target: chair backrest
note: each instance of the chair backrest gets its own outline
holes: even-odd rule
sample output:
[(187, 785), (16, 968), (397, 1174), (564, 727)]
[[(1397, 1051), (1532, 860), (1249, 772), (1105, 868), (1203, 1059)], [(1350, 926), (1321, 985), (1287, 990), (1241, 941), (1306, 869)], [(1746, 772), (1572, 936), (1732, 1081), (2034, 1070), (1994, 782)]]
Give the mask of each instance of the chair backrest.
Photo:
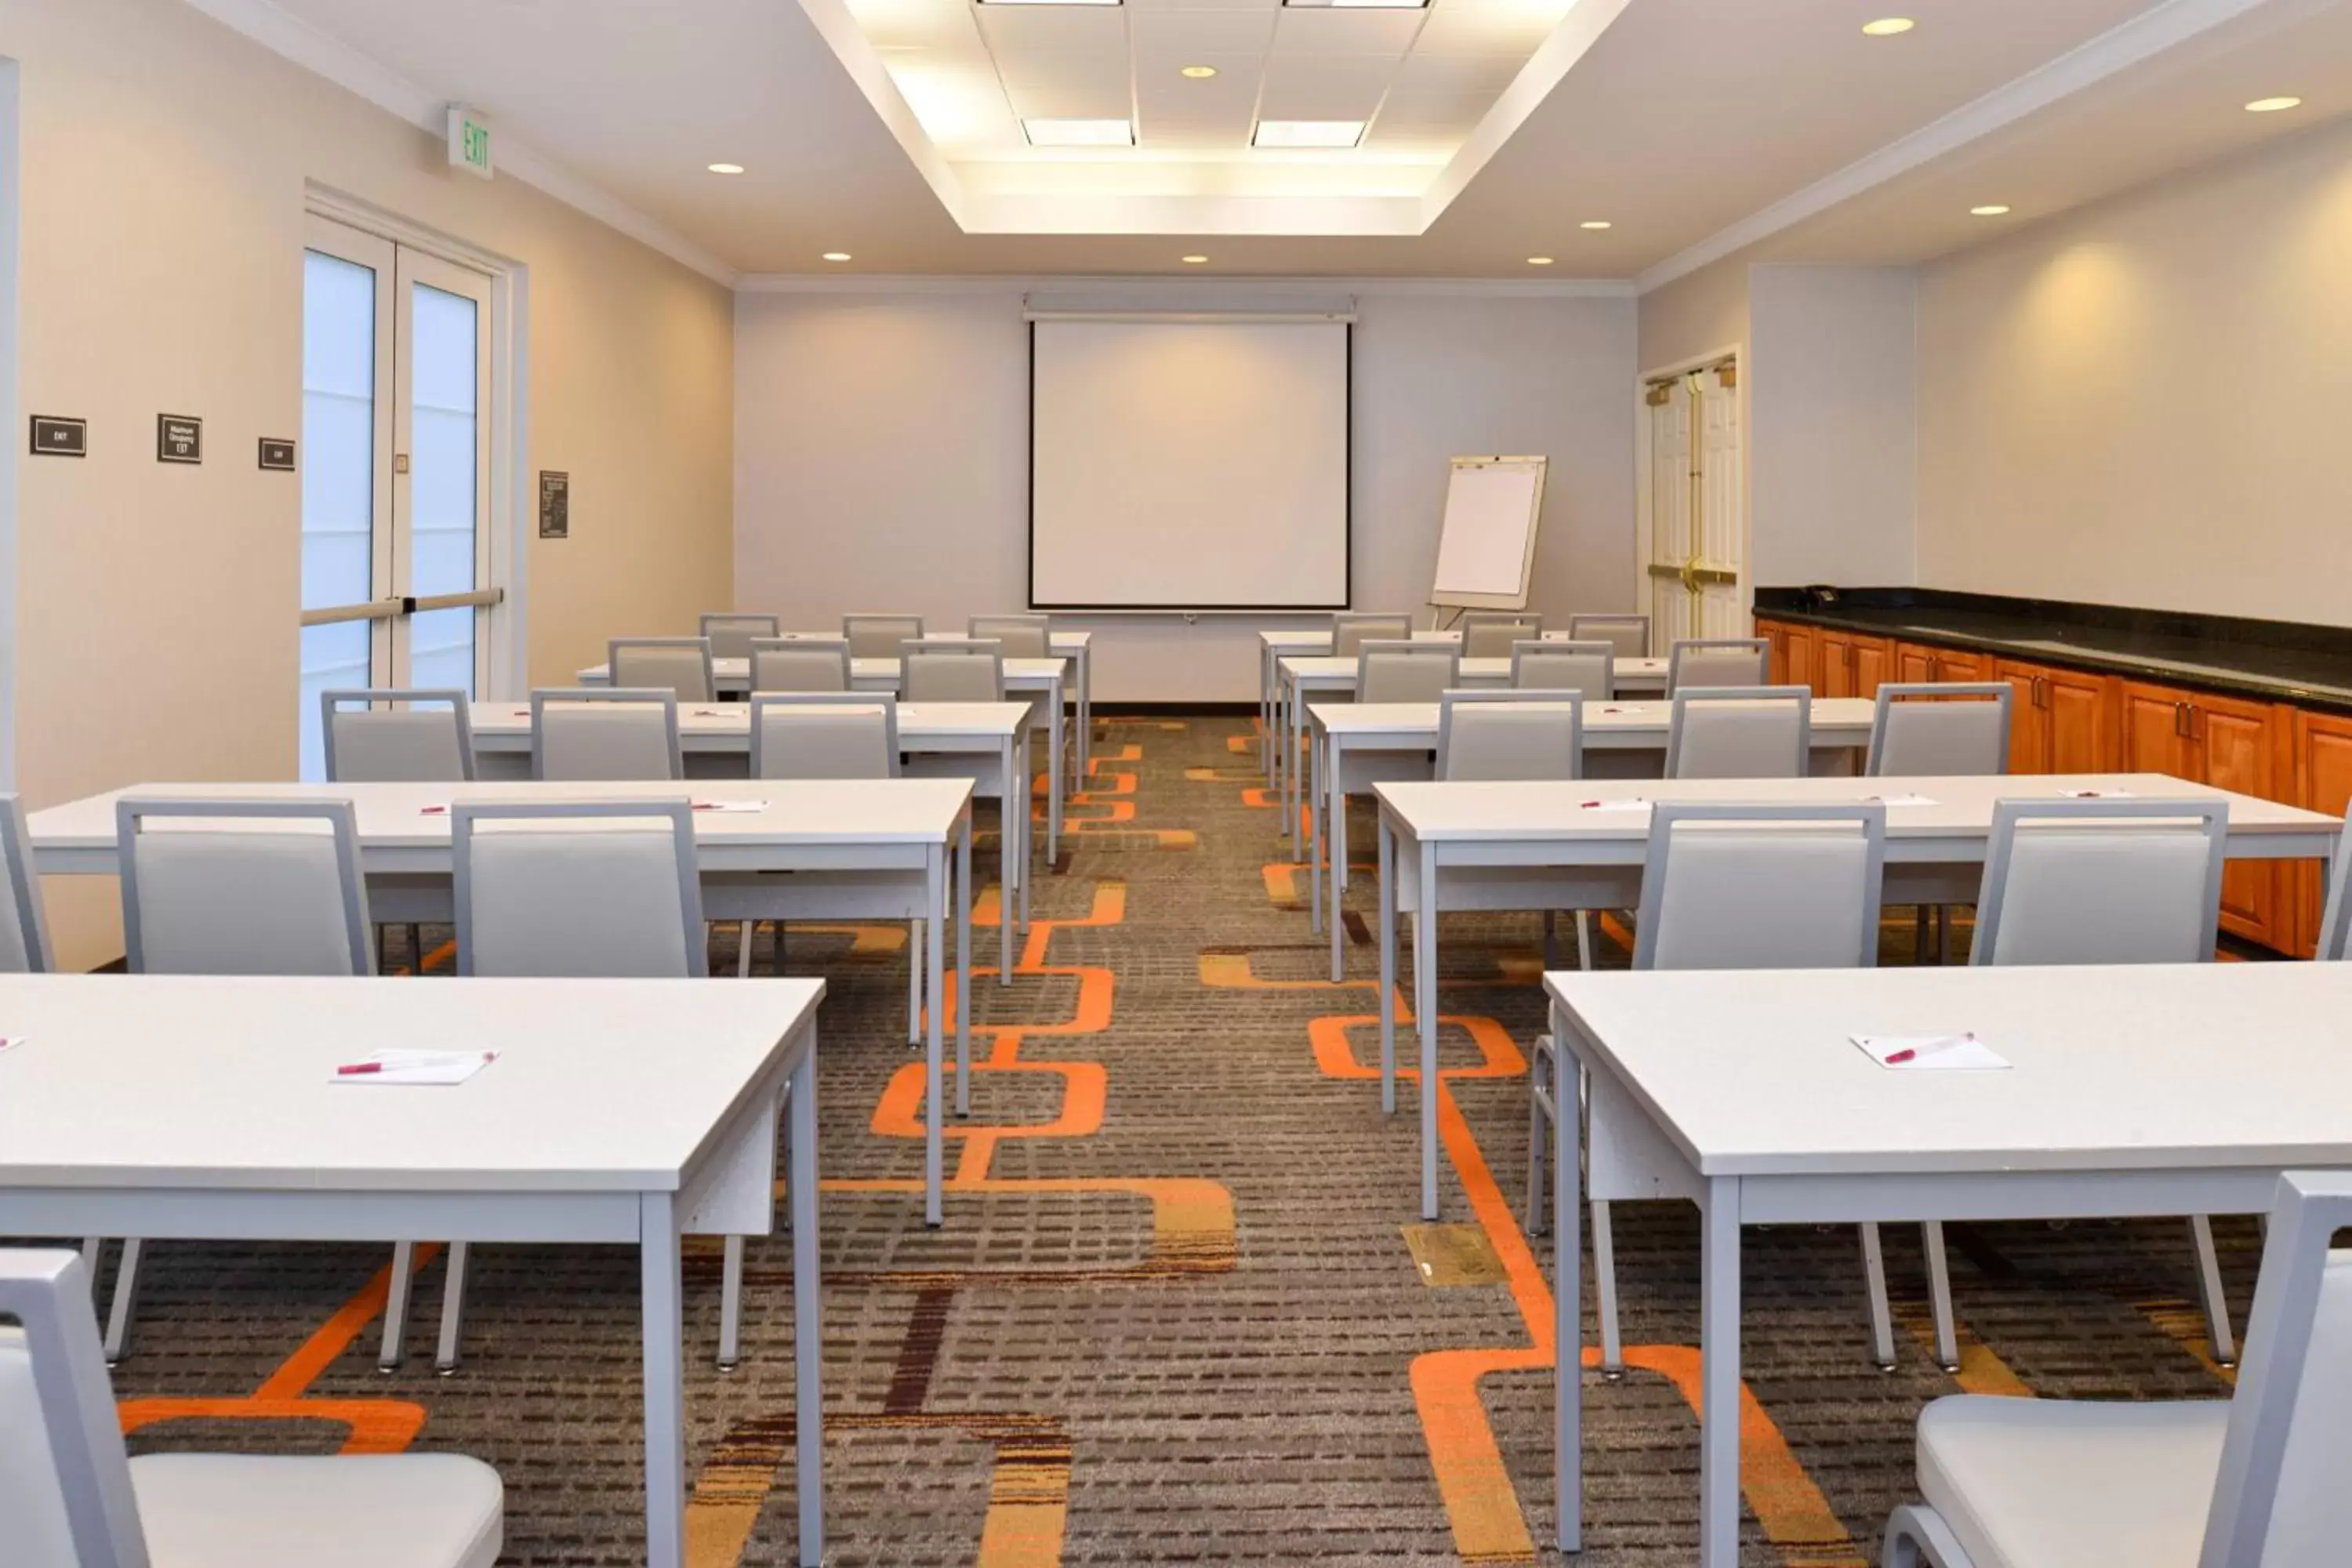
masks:
[(1618, 658), (1638, 658), (1649, 657), (1651, 617), (1646, 615), (1611, 613), (1571, 614), (1568, 630), (1570, 640), (1597, 640), (1608, 642)]
[(1438, 701), (1444, 692), (1458, 685), (1460, 652), (1451, 642), (1369, 639), (1360, 644), (1355, 700), (1361, 703)]
[(2226, 799), (2167, 800), (2002, 800), (1995, 803), (1970, 958), (1971, 963), (2105, 964), (2206, 962), (2213, 958), (2228, 819)]
[(137, 1510), (125, 1445), (90, 1304), (92, 1282), (79, 1256), (69, 1250), (0, 1248), (0, 1520), (6, 1522), (8, 1562), (37, 1565), (78, 1564), (81, 1568), (144, 1568), (150, 1561)]
[(2200, 1561), (2200, 1568), (2314, 1568), (2343, 1563), (2352, 1532), (2352, 1489), (2345, 1486), (2345, 1457), (2352, 1447), (2352, 1250), (2331, 1249), (2335, 1237), (2352, 1225), (2352, 1177), (2340, 1172), (2284, 1173), (2272, 1207), (2239, 1378), (2231, 1405)]
[(968, 637), (973, 640), (995, 640), (1001, 645), (1003, 657), (1010, 658), (1042, 658), (1050, 657), (1050, 620), (1045, 615), (1007, 614), (975, 615), (968, 621)]
[(903, 645), (900, 694), (906, 701), (992, 702), (1003, 700), (1003, 645), (992, 640), (934, 638)]
[(1754, 687), (1677, 689), (1671, 702), (1665, 774), (1669, 779), (1790, 778), (1806, 776), (1809, 767), (1811, 691), (1806, 687)]
[(2007, 773), (2014, 688), (2004, 682), (1884, 684), (1877, 689), (1866, 771), (1872, 776), (1990, 776)]
[(871, 779), (898, 777), (901, 772), (895, 695), (885, 693), (754, 694), (751, 700), (750, 773), (755, 778), (803, 779)]
[(1769, 678), (1769, 643), (1763, 638), (1746, 639), (1678, 639), (1672, 646), (1669, 658), (1668, 693), (1680, 691), (1685, 686), (1711, 688), (1765, 685)]
[(608, 646), (608, 684), (614, 689), (668, 689), (682, 702), (709, 702), (715, 699), (711, 643), (705, 637), (612, 639)]
[(1412, 621), (1409, 614), (1355, 612), (1339, 612), (1332, 616), (1333, 657), (1352, 658), (1359, 656), (1362, 643), (1368, 640), (1407, 640), (1411, 637)]
[(453, 876), (458, 973), (485, 976), (680, 978), (707, 973), (691, 804), (679, 800), (457, 805), (452, 811)]
[(2321, 960), (2342, 960), (2352, 956), (2352, 900), (2347, 900), (2346, 886), (2347, 877), (2352, 877), (2352, 825), (2339, 834), (2338, 845), (2331, 865), (2327, 892), (2315, 955)]
[(467, 692), (457, 689), (364, 689), (324, 691), (321, 698), (326, 779), (335, 783), (415, 783), (470, 781), (477, 775)]
[(1441, 696), (1436, 778), (1442, 781), (1531, 781), (1576, 779), (1581, 776), (1582, 700), (1574, 693), (1479, 689), (1446, 691)]
[(1652, 810), (1633, 964), (1641, 969), (1867, 968), (1875, 964), (1885, 847), (1885, 807), (1874, 804), (1802, 805), (1658, 804)]
[(1463, 657), (1471, 658), (1510, 658), (1515, 643), (1541, 637), (1542, 616), (1535, 612), (1509, 611), (1468, 611), (1460, 619)]
[(923, 616), (899, 614), (849, 614), (843, 616), (843, 635), (848, 642), (852, 658), (896, 658), (899, 657), (902, 643), (921, 637), (926, 634)]
[(780, 637), (780, 616), (770, 614), (742, 613), (703, 613), (699, 620), (700, 637), (709, 643), (713, 658), (749, 658), (755, 639), (772, 639)]
[(39, 880), (33, 868), (28, 834), (20, 796), (12, 794), (0, 796), (0, 857), (5, 860), (6, 897), (0, 900), (0, 973), (47, 973), (55, 966), (47, 930)]
[(289, 975), (361, 975), (374, 972), (371, 928), (358, 855), (353, 807), (350, 802), (127, 797), (117, 800), (118, 855), (127, 965), (133, 973)]
[(787, 639), (754, 638), (750, 648), (751, 689), (755, 692), (847, 692), (853, 688), (850, 644), (845, 637), (802, 637)]
[(1512, 685), (1515, 689), (1573, 692), (1591, 701), (1609, 701), (1614, 697), (1613, 654), (1609, 645), (1599, 641), (1521, 641), (1512, 645)]
[(622, 782), (682, 778), (683, 771), (675, 693), (666, 689), (575, 688), (534, 689), (531, 698), (532, 778), (570, 782)]

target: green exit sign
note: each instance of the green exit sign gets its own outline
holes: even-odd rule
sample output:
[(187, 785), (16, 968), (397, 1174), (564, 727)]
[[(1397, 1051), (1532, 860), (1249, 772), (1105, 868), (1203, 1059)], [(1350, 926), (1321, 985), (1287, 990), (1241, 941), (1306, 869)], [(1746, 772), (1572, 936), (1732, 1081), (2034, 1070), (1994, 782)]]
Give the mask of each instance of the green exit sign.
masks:
[(485, 179), (492, 177), (491, 128), (486, 119), (476, 111), (453, 104), (447, 112), (448, 155), (450, 163)]

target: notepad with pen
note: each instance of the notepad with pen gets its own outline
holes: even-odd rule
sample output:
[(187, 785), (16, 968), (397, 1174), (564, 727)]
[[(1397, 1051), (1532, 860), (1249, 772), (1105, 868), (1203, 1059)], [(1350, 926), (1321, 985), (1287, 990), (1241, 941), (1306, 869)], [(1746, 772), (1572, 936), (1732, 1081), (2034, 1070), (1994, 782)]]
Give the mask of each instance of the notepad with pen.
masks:
[(1891, 1071), (1994, 1071), (2011, 1069), (2011, 1064), (1970, 1032), (1951, 1035), (1898, 1037), (1851, 1036), (1852, 1042), (1883, 1068)]
[(331, 1083), (357, 1086), (452, 1086), (464, 1083), (496, 1059), (496, 1053), (478, 1051), (458, 1052), (389, 1049), (337, 1067), (330, 1079)]

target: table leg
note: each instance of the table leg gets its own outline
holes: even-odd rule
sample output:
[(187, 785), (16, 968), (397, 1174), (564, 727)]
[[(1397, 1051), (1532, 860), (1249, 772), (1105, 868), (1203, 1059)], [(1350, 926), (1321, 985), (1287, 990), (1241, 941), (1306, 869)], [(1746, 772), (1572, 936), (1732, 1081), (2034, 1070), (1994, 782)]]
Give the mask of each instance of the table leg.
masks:
[(1380, 966), (1379, 1007), (1381, 1043), (1381, 1100), (1383, 1114), (1392, 1114), (1396, 1107), (1396, 1079), (1395, 1003), (1397, 974), (1397, 936), (1396, 835), (1384, 817), (1378, 829), (1380, 898)]
[[(1014, 961), (1014, 927), (1016, 893), (1025, 920), (1029, 877), (1025, 835), (1016, 835), (1017, 842), (1000, 844), (1000, 984), (1010, 986)], [(1018, 797), (1014, 779), (1024, 776), (1021, 743), (1017, 737), (1002, 743), (1000, 758), (1005, 833), (1015, 834), (1012, 802)]]
[(646, 1559), (651, 1568), (682, 1568), (685, 1550), (685, 1439), (683, 1425), (682, 1260), (673, 1194), (646, 1193), (640, 1196), (641, 1304), (646, 1458)]
[(1344, 746), (1335, 733), (1326, 740), (1331, 754), (1326, 771), (1329, 782), (1327, 789), (1325, 849), (1330, 862), (1329, 883), (1331, 980), (1336, 984), (1344, 980), (1341, 909), (1347, 880), (1346, 795), (1343, 783)]
[(961, 823), (957, 844), (955, 872), (950, 891), (955, 906), (957, 991), (955, 1006), (959, 1073), (957, 1098), (959, 1116), (970, 1115), (971, 981), (971, 820), (968, 812)]
[[(1711, 1179), (1702, 1208), (1702, 1357), (1700, 1563), (1703, 1568), (1738, 1568), (1740, 1500), (1739, 1447), (1740, 1405), (1740, 1186), (1736, 1176)], [(1561, 1119), (1570, 1116), (1570, 1106), (1561, 1105)]]
[[(1035, 840), (1034, 828), (1030, 815), (1027, 780), (1032, 776), (1032, 731), (1024, 724), (1020, 730), (1015, 742), (1019, 787), (1007, 795), (1004, 809), (1008, 818), (1017, 817), (1018, 844), (1011, 852), (1017, 853), (1022, 867), (1018, 917), (1019, 931), (1026, 933), (1031, 921), (1031, 896), (1034, 867), (1032, 847)], [(1003, 956), (1007, 970), (1003, 984), (1010, 984), (1010, 968), (1013, 961), (1009, 946)]]
[(946, 925), (945, 869), (946, 847), (944, 843), (927, 851), (927, 907), (933, 939), (925, 944), (927, 962), (925, 1153), (926, 1225), (936, 1227), (943, 1224), (942, 1194), (944, 1099), (943, 1094), (943, 1054), (944, 968), (942, 960)]
[(791, 1079), (788, 1107), (788, 1194), (793, 1237), (797, 1468), (795, 1488), (799, 1516), (799, 1559), (802, 1568), (819, 1568), (824, 1552), (824, 1508), (821, 1271), (819, 1267), (817, 1121), (817, 1053), (814, 1044)]
[(1285, 724), (1284, 764), (1285, 770), (1285, 837), (1296, 848), (1304, 847), (1298, 821), (1299, 808), (1298, 792), (1301, 784), (1298, 767), (1298, 753), (1302, 739), (1303, 706), (1294, 679), (1285, 682), (1287, 713)]
[(1048, 868), (1058, 859), (1063, 821), (1063, 769), (1064, 720), (1059, 691), (1056, 688), (1052, 706), (1049, 738), (1053, 757), (1049, 778)]
[(1415, 1007), (1420, 1044), (1422, 1180), (1423, 1219), (1434, 1222), (1439, 1216), (1437, 1106), (1439, 1093), (1436, 941), (1438, 907), (1435, 847), (1423, 840), (1416, 845), (1421, 883), (1415, 915)]
[(1318, 733), (1310, 728), (1308, 735), (1311, 763), (1307, 813), (1308, 826), (1306, 868), (1310, 889), (1310, 932), (1319, 932), (1323, 930), (1321, 889), (1323, 824), (1320, 804), (1328, 770), (1323, 750), (1331, 742), (1328, 733)]
[[(1581, 1224), (1580, 1119), (1574, 1089), (1582, 1069), (1567, 1049), (1558, 1048), (1554, 1060), (1553, 1164), (1555, 1255), (1557, 1545), (1563, 1553), (1580, 1551), (1581, 1467)], [(1565, 1040), (1564, 1021), (1555, 1007), (1551, 1027), (1554, 1042)]]
[(1260, 660), (1259, 725), (1258, 746), (1262, 772), (1269, 786), (1273, 784), (1272, 763), (1274, 752), (1272, 741), (1272, 647), (1262, 641)]
[(1076, 701), (1077, 723), (1075, 750), (1076, 761), (1075, 776), (1077, 789), (1085, 790), (1090, 778), (1091, 720), (1090, 646), (1080, 648), (1076, 662), (1076, 674), (1078, 684)]

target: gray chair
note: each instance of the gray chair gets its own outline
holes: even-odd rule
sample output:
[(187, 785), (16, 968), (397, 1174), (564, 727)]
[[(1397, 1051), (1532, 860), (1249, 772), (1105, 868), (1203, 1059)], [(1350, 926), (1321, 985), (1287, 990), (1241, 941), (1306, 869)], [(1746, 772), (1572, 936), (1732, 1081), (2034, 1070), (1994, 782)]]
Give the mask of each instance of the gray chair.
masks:
[[(1633, 965), (1639, 970), (1757, 970), (1834, 969), (1875, 966), (1885, 850), (1885, 806), (1874, 804), (1813, 805), (1663, 803), (1652, 807)], [(1579, 1102), (1561, 1083), (1557, 1048), (1547, 1036), (1538, 1039), (1531, 1069), (1529, 1230), (1539, 1234), (1544, 1225), (1545, 1169), (1553, 1116), (1578, 1113)], [(1609, 1198), (1590, 1203), (1603, 1368), (1613, 1374), (1622, 1369)], [(1861, 1228), (1874, 1355), (1881, 1366), (1894, 1365), (1895, 1351), (1879, 1231), (1874, 1223)]]
[(1799, 778), (1809, 772), (1811, 692), (1805, 687), (1678, 688), (1672, 698), (1664, 776), (1671, 779)]
[(1667, 691), (1670, 695), (1681, 691), (1685, 686), (1715, 689), (1741, 686), (1765, 686), (1769, 678), (1769, 642), (1764, 638), (1741, 639), (1678, 639), (1672, 645), (1669, 658)]
[(1340, 612), (1332, 616), (1333, 658), (1356, 658), (1366, 640), (1409, 640), (1412, 633), (1412, 618), (1408, 614), (1390, 613)]
[(2327, 888), (2315, 949), (2315, 958), (2337, 962), (2352, 955), (2352, 900), (2347, 900), (2346, 881), (2352, 877), (2352, 826), (2340, 834), (2337, 847), (2329, 868)]
[(2013, 688), (2006, 681), (1979, 683), (1887, 683), (1877, 689), (1865, 772), (1872, 776), (1992, 776), (2008, 773)]
[(997, 640), (1006, 658), (1043, 658), (1051, 657), (1050, 618), (1044, 615), (1009, 613), (974, 616), (969, 618), (967, 630), (970, 640)]
[(699, 635), (709, 645), (712, 658), (749, 658), (755, 640), (778, 638), (781, 630), (780, 617), (772, 614), (732, 613), (703, 613), (699, 619)]
[(1419, 703), (1438, 701), (1444, 692), (1459, 685), (1460, 651), (1454, 644), (1439, 641), (1369, 639), (1360, 644), (1355, 700), (1360, 703)]
[(1610, 644), (1616, 658), (1641, 658), (1648, 657), (1651, 633), (1651, 617), (1645, 615), (1609, 613), (1571, 614), (1568, 629), (1570, 640), (1601, 640)]
[(607, 683), (614, 689), (668, 689), (680, 702), (708, 702), (715, 700), (716, 685), (712, 668), (712, 647), (705, 637), (615, 638), (608, 643)]
[(925, 622), (920, 616), (892, 614), (852, 614), (843, 616), (843, 636), (849, 644), (852, 658), (896, 658), (900, 657), (901, 644), (925, 637)]
[[(560, 978), (688, 978), (707, 974), (708, 963), (691, 804), (680, 799), (454, 805), (450, 819), (458, 975)], [(468, 1245), (453, 1241), (448, 1249), (436, 1367), (446, 1373), (458, 1365)]]
[(320, 697), (326, 777), (331, 783), (428, 783), (470, 781), (477, 775), (467, 692), (458, 689), (358, 689), (324, 691)]
[[(246, 975), (363, 975), (374, 973), (366, 893), (359, 865), (353, 808), (349, 802), (126, 797), (117, 801), (118, 858), (127, 969), (133, 973)], [(106, 1328), (106, 1359), (118, 1362), (127, 1350), (144, 1244), (133, 1237), (124, 1240)]]
[(1519, 611), (1467, 611), (1460, 617), (1463, 657), (1471, 658), (1510, 658), (1516, 642), (1541, 637), (1542, 616), (1538, 613)]
[(753, 692), (840, 693), (853, 689), (852, 658), (847, 638), (753, 639), (750, 653), (750, 689)]
[(684, 777), (675, 694), (667, 689), (575, 688), (535, 689), (531, 694), (532, 778), (551, 782), (632, 782)]
[(1587, 701), (1609, 701), (1614, 697), (1612, 649), (1603, 641), (1539, 641), (1516, 642), (1512, 647), (1512, 685), (1515, 689), (1575, 692)]
[[(2227, 801), (2209, 797), (2169, 800), (2005, 800), (1995, 803), (1970, 964), (2113, 965), (2210, 962), (2214, 954), (2228, 822)], [(2209, 1220), (2200, 1215), (2189, 1221), (2214, 1359), (2228, 1365), (2236, 1354)], [(1939, 1302), (1939, 1358), (1956, 1364), (1957, 1346), (1941, 1341), (1946, 1285), (1939, 1225), (1929, 1226), (1930, 1284)]]
[(900, 653), (902, 674), (899, 695), (908, 702), (993, 702), (1004, 700), (1003, 645), (992, 640), (934, 638), (905, 644)]
[(1574, 780), (1582, 775), (1582, 700), (1576, 693), (1478, 689), (1445, 691), (1441, 697), (1435, 778), (1441, 781)]
[(0, 858), (5, 858), (8, 897), (0, 905), (0, 973), (48, 973), (54, 966), (38, 878), (33, 868), (28, 833), (20, 795), (0, 794)]
[(371, 1568), (493, 1568), (503, 1542), (503, 1489), (496, 1471), (464, 1455), (413, 1454), (302, 1457), (172, 1453), (130, 1458), (88, 1301), (92, 1281), (85, 1265), (70, 1251), (0, 1248), (0, 1517), (6, 1528), (5, 1561), (33, 1568), (80, 1563), (85, 1568), (244, 1568), (298, 1563), (366, 1563)]
[(1885, 1535), (1884, 1568), (2021, 1568), (2027, 1564), (2204, 1564), (2208, 1568), (2332, 1568), (2352, 1554), (2352, 1492), (2343, 1483), (2352, 1426), (2352, 1251), (2331, 1250), (2334, 1237), (2352, 1224), (2352, 1178), (2335, 1173), (2287, 1173), (2278, 1184), (2255, 1293), (2246, 1363), (2229, 1399), (2145, 1402), (1951, 1395), (1931, 1402), (1917, 1420), (1916, 1474), (1922, 1502), (1895, 1508)]

